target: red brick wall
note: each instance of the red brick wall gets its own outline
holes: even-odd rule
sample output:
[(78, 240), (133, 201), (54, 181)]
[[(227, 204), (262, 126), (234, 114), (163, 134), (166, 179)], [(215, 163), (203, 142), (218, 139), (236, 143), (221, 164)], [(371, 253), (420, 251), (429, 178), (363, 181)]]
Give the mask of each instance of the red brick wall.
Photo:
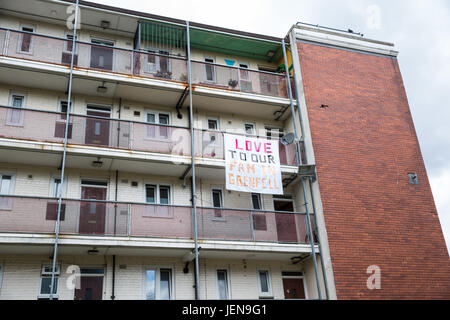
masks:
[[(382, 57), (308, 44), (299, 43), (298, 47), (315, 156), (338, 299), (375, 299), (450, 298), (450, 262), (409, 108), (397, 60), (386, 57)], [(369, 290), (365, 284), (369, 275), (365, 272), (370, 265), (378, 265), (381, 269), (381, 290)], [(408, 173), (418, 173), (419, 185), (409, 185)], [(329, 108), (319, 108), (323, 103)]]

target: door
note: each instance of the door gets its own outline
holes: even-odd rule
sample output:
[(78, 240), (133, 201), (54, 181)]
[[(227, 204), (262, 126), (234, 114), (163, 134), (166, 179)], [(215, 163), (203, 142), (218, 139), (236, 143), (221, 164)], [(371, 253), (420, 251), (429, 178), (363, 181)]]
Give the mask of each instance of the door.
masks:
[[(113, 43), (108, 41), (96, 40), (92, 40), (91, 51), (91, 56), (90, 67), (96, 69), (101, 69), (111, 71), (113, 70)], [(96, 44), (100, 46), (96, 46)]]
[(305, 299), (305, 293), (304, 289), (303, 278), (283, 278), (283, 283), (284, 293), (285, 299)]
[(74, 300), (102, 300), (103, 282), (103, 276), (80, 276), (80, 289), (75, 289), (75, 295)]
[[(107, 108), (104, 108), (88, 106), (87, 112), (86, 125), (85, 140), (85, 144), (105, 146), (109, 146), (110, 136), (110, 121), (111, 110)], [(90, 118), (89, 116), (97, 117), (95, 118)]]
[(287, 161), (286, 148), (281, 142), (280, 144), (280, 139), (283, 137), (284, 133), (283, 134), (283, 129), (277, 128), (266, 127), (266, 136), (268, 140), (278, 140), (279, 150), (279, 154), (280, 164), (287, 164)]
[[(105, 233), (106, 211), (106, 203), (102, 202), (98, 202), (82, 201), (80, 210), (79, 233), (82, 234), (98, 234), (102, 235)], [(106, 195), (107, 187), (100, 187), (82, 186), (82, 192), (81, 190), (83, 200), (106, 200)]]
[(276, 213), (275, 216), (277, 231), (278, 242), (298, 242), (296, 226), (295, 217), (293, 213), (287, 213), (289, 212), (294, 212), (293, 201), (289, 200), (274, 200), (274, 211), (283, 211), (288, 212), (286, 213)]

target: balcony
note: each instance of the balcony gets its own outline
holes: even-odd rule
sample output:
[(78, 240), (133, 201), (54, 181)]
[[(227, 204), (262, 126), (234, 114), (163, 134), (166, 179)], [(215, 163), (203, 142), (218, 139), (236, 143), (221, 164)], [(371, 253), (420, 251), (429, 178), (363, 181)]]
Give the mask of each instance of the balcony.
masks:
[[(175, 239), (192, 239), (192, 208), (186, 206), (156, 205), (137, 203), (113, 202), (94, 200), (80, 200), (64, 199), (61, 206), (60, 227), (60, 234), (99, 237), (113, 237)], [(284, 212), (255, 211), (240, 209), (197, 208), (197, 216), (198, 236), (200, 240), (214, 240), (297, 244), (309, 244), (305, 225), (306, 215), (302, 213)], [(0, 233), (51, 234), (55, 232), (58, 202), (56, 198), (47, 198), (16, 196), (0, 196)]]
[[(25, 61), (42, 63), (64, 67), (66, 72), (71, 62), (72, 50), (75, 50), (74, 63), (74, 70), (82, 75), (82, 71), (96, 71), (138, 80), (157, 80), (157, 86), (182, 89), (187, 85), (187, 60), (181, 56), (159, 54), (110, 46), (77, 41), (76, 47), (72, 49), (72, 41), (66, 39), (33, 33), (16, 31), (7, 29), (0, 29), (0, 55), (6, 57)], [(277, 73), (247, 69), (197, 61), (192, 61), (192, 82), (195, 87), (212, 88), (216, 93), (227, 92), (247, 93), (257, 95), (286, 99), (288, 98), (285, 75)], [(146, 81), (150, 86), (156, 83)], [(175, 85), (182, 85), (179, 88)]]
[[(68, 143), (70, 147), (79, 146), (88, 146), (95, 147), (96, 154), (102, 155), (98, 148), (134, 151), (156, 154), (166, 155), (166, 161), (172, 161), (176, 158), (184, 159), (184, 161), (191, 161), (187, 157), (191, 155), (191, 148), (190, 129), (183, 127), (115, 119), (96, 116), (70, 115), (68, 129)], [(66, 115), (62, 113), (4, 106), (0, 106), (0, 138), (27, 141), (63, 144), (66, 124)], [(194, 129), (195, 156), (199, 158), (224, 160), (224, 132), (198, 129)], [(294, 144), (286, 146), (279, 143), (280, 149), (280, 164), (295, 166), (296, 164)]]

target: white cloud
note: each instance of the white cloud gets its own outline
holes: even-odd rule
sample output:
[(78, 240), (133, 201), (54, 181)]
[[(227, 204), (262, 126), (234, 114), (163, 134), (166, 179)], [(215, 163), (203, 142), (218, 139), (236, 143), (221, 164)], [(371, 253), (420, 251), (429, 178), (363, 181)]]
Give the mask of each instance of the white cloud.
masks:
[(444, 170), (443, 170), (441, 174), (436, 176), (430, 177), (430, 182), (432, 189), (440, 220), (442, 228), (444, 232), (444, 236), (447, 244), (447, 248), (450, 248), (450, 166)]

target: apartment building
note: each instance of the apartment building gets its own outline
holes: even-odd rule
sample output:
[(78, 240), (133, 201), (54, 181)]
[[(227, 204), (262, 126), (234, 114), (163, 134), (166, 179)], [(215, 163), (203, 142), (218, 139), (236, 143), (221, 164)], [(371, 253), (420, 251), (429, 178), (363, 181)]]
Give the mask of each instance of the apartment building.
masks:
[[(296, 24), (284, 39), (232, 30), (80, 1), (77, 32), (67, 27), (75, 16), (74, 1), (2, 0), (0, 7), (0, 299), (120, 300), (129, 299), (289, 299), (384, 298), (449, 298), (449, 261), (403, 87), (393, 45), (341, 32)], [(277, 141), (284, 194), (278, 195), (234, 191), (226, 189), (224, 137), (226, 133)], [(381, 267), (381, 289), (369, 289), (367, 267), (374, 265)], [(75, 270), (79, 274), (77, 287), (71, 286)]]

